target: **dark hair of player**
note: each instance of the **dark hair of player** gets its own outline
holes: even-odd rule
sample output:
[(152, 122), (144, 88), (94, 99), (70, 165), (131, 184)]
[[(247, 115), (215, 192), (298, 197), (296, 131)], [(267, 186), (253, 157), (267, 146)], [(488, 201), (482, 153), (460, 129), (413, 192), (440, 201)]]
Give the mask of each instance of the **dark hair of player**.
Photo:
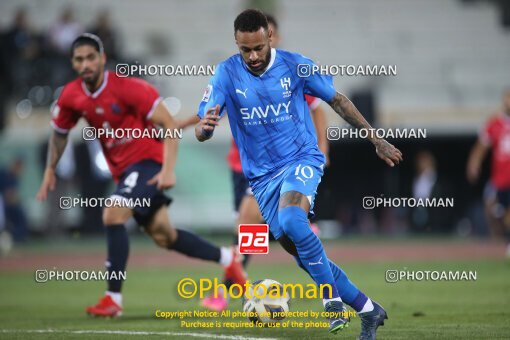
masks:
[(238, 15), (234, 22), (234, 32), (257, 32), (262, 26), (267, 32), (268, 28), (268, 21), (265, 14), (261, 11), (256, 9), (247, 9)]
[(278, 24), (274, 16), (270, 14), (266, 14), (266, 17), (269, 25), (270, 24), (275, 28), (273, 29), (278, 30)]
[(71, 46), (71, 57), (73, 56), (74, 52), (75, 49), (81, 46), (88, 45), (94, 47), (100, 54), (104, 52), (103, 44), (100, 38), (97, 36), (93, 34), (89, 33), (83, 33), (74, 40)]

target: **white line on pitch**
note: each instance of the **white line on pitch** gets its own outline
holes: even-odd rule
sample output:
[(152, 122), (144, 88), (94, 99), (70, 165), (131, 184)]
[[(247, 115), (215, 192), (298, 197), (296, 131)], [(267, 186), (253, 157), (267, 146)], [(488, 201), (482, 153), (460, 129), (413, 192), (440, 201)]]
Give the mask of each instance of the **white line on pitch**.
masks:
[(207, 333), (197, 333), (175, 332), (164, 332), (132, 331), (110, 330), (58, 330), (50, 329), (28, 330), (15, 330), (13, 329), (9, 330), (5, 329), (0, 331), (0, 333), (52, 333), (75, 334), (107, 334), (130, 335), (153, 335), (176, 336), (184, 336), (206, 338), (220, 339), (239, 340), (278, 340), (275, 338), (261, 338), (247, 337), (239, 335), (219, 335)]

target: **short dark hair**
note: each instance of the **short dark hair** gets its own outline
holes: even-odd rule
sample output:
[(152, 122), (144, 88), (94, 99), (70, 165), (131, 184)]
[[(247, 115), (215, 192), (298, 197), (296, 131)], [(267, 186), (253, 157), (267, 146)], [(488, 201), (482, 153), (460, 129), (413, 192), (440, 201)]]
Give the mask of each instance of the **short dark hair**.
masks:
[(271, 24), (277, 31), (278, 29), (278, 24), (275, 17), (274, 16), (270, 14), (266, 14), (266, 19), (267, 17), (268, 24)]
[(268, 28), (268, 22), (266, 17), (264, 13), (257, 9), (247, 9), (238, 15), (234, 22), (234, 32), (240, 31), (241, 32), (257, 32), (262, 26), (267, 32)]
[(71, 46), (71, 58), (74, 54), (74, 50), (79, 47), (82, 46), (87, 45), (91, 46), (95, 48), (97, 52), (102, 53), (104, 52), (104, 49), (103, 44), (100, 38), (96, 35), (89, 33), (83, 33), (74, 40)]

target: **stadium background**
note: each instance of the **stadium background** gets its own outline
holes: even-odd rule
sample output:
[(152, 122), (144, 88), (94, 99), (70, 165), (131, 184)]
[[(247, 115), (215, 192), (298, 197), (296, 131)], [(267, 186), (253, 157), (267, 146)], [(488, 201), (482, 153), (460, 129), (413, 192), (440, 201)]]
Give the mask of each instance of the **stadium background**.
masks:
[[(20, 165), (16, 219), (3, 218), (1, 228), (9, 228), (20, 241), (9, 256), (0, 257), (0, 273), (11, 280), (0, 291), (4, 297), (29, 270), (43, 266), (72, 267), (101, 267), (104, 256), (99, 209), (75, 209), (64, 211), (57, 208), (59, 196), (105, 197), (113, 188), (96, 145), (82, 141), (80, 127), (72, 131), (72, 148), (60, 170), (60, 183), (55, 194), (43, 205), (34, 199), (42, 177), (45, 145), (50, 132), (50, 108), (63, 84), (74, 76), (70, 68), (66, 44), (76, 33), (101, 27), (111, 70), (118, 63), (193, 65), (212, 65), (237, 52), (233, 37), (233, 19), (244, 8), (257, 7), (275, 15), (279, 22), (283, 49), (299, 52), (324, 65), (349, 64), (360, 65), (389, 64), (397, 66), (398, 76), (364, 77), (335, 77), (335, 86), (353, 100), (378, 128), (427, 128), (427, 139), (391, 140), (404, 154), (405, 162), (396, 169), (387, 169), (366, 141), (351, 139), (330, 142), (330, 165), (322, 181), (317, 200), (317, 219), (323, 238), (332, 240), (328, 247), (348, 262), (429, 260), (463, 268), (472, 260), (495, 259), (496, 267), (480, 265), (480, 270), (493, 277), (495, 286), (484, 287), (507, 293), (501, 301), (509, 302), (508, 283), (501, 280), (509, 269), (496, 259), (504, 257), (504, 243), (491, 239), (483, 214), (482, 191), (488, 177), (488, 161), (478, 185), (472, 186), (465, 180), (465, 167), (469, 150), (485, 120), (500, 108), (502, 91), (509, 86), (510, 24), (508, 4), (504, 1), (413, 0), (357, 1), (149, 1), (45, 1), (5, 0), (0, 3), (0, 28), (3, 33), (0, 64), (0, 113), (2, 118), (0, 166), (6, 171)], [(230, 144), (228, 123), (224, 120), (214, 138), (204, 145), (196, 141), (191, 130), (185, 131), (176, 168), (178, 183), (171, 193), (175, 200), (169, 211), (174, 225), (221, 237), (231, 232), (234, 226), (230, 174), (225, 158)], [(455, 199), (455, 207), (438, 212), (388, 208), (365, 211), (362, 206), (363, 196), (413, 197), (412, 184), (416, 176), (415, 161), (419, 153), (435, 160), (440, 192)], [(156, 76), (145, 78), (156, 85), (180, 120), (194, 114), (209, 77)], [(143, 237), (133, 237), (141, 245), (131, 256), (135, 268), (189, 264), (179, 257), (168, 260)], [(383, 279), (370, 263), (366, 273), (355, 266), (349, 267), (357, 276)], [(342, 120), (324, 103), (330, 126), (345, 126)], [(253, 271), (265, 276), (262, 264), (270, 260), (256, 259)], [(57, 24), (66, 11), (73, 16), (67, 24)], [(274, 253), (284, 263), (291, 262), (273, 245)], [(3, 313), (14, 303), (0, 305)], [(54, 286), (50, 294), (56, 295), (61, 286)], [(24, 11), (25, 18), (20, 21), (19, 10)], [(132, 226), (132, 236), (138, 236), (138, 231)], [(101, 17), (108, 25), (97, 25)], [(62, 254), (73, 259), (65, 263)], [(508, 327), (501, 331), (508, 336)]]

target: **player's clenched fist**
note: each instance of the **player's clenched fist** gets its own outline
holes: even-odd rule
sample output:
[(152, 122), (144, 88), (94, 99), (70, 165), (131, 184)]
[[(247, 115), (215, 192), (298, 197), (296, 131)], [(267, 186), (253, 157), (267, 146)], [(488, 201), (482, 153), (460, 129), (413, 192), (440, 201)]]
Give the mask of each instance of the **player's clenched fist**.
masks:
[(160, 171), (147, 182), (148, 185), (157, 185), (157, 189), (160, 190), (164, 190), (172, 188), (175, 185), (176, 181), (176, 177), (174, 172)]

